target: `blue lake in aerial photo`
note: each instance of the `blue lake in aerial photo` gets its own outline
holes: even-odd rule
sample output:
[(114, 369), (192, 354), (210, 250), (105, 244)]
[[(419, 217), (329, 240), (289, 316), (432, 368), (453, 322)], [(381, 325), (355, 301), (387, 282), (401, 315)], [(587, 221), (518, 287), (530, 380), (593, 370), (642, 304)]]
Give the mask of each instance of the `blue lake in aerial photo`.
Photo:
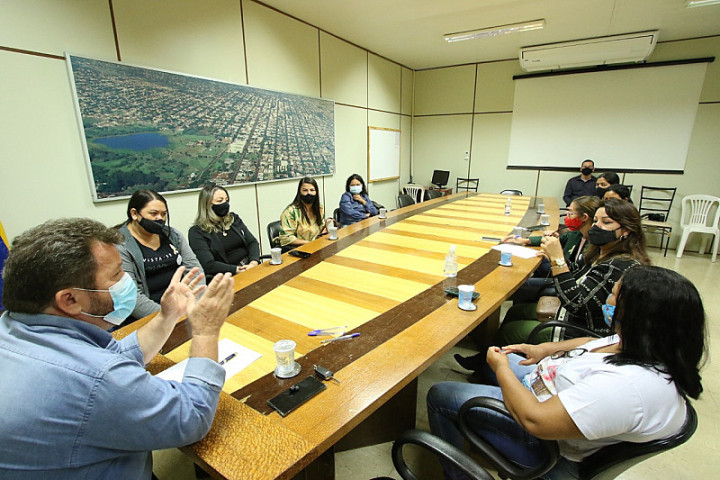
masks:
[(135, 151), (141, 151), (153, 148), (166, 148), (169, 144), (169, 139), (164, 135), (153, 133), (140, 133), (136, 134), (97, 138), (92, 141), (113, 149), (129, 149)]

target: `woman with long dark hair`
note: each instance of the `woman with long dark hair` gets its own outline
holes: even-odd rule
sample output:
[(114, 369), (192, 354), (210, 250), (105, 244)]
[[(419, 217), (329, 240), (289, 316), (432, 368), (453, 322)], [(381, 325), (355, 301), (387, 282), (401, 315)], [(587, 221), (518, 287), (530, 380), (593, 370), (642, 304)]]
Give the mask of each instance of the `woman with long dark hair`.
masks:
[(341, 197), (339, 204), (339, 223), (342, 225), (349, 225), (378, 214), (378, 210), (370, 199), (363, 178), (357, 174), (353, 174), (346, 180), (346, 190)]
[(292, 203), (285, 208), (280, 217), (281, 223), (280, 242), (282, 246), (292, 245), (297, 246), (305, 244), (316, 239), (325, 229), (324, 209), (318, 198), (319, 190), (317, 182), (311, 177), (304, 177), (299, 181), (296, 195)]
[[(543, 254), (550, 260), (554, 283), (561, 305), (556, 319), (587, 328), (605, 336), (610, 332), (603, 319), (602, 304), (624, 272), (633, 266), (650, 263), (646, 250), (646, 245), (639, 214), (633, 205), (622, 200), (612, 199), (602, 203), (595, 213), (593, 225), (587, 232), (589, 247), (580, 261), (566, 262), (562, 246), (556, 237), (544, 237), (542, 241)], [(497, 344), (525, 342), (533, 328), (539, 324), (535, 311), (535, 304), (516, 304), (508, 311), (496, 337)]]
[(195, 253), (207, 277), (211, 278), (217, 274), (227, 273), (236, 274), (258, 265), (260, 261), (260, 251), (258, 242), (239, 216), (235, 213), (230, 211), (230, 199), (228, 191), (222, 186), (211, 184), (204, 187), (200, 192), (198, 199), (198, 212), (193, 226), (189, 229), (188, 238), (190, 246)]
[[(427, 398), (429, 422), (432, 432), (458, 447), (463, 448), (463, 439), (455, 423), (456, 415), (464, 402), (478, 395), (503, 400), (514, 419), (478, 408), (470, 412), (469, 419), (474, 431), (520, 465), (531, 467), (541, 463), (537, 438), (559, 440), (562, 459), (544, 478), (577, 478), (578, 462), (604, 446), (623, 441), (644, 442), (675, 436), (685, 423), (687, 397), (697, 399), (703, 390), (700, 371), (705, 353), (705, 315), (699, 292), (689, 280), (670, 270), (649, 266), (637, 266), (628, 270), (614, 287), (604, 306), (605, 318), (615, 334), (601, 339), (581, 338), (537, 345), (519, 344), (488, 348), (486, 362), (494, 374), (491, 378), (493, 385), (477, 385), (458, 382), (444, 382), (432, 386)], [(445, 464), (446, 477), (452, 479), (466, 478)]]
[[(180, 232), (169, 226), (169, 214), (167, 202), (162, 195), (152, 190), (137, 190), (130, 198), (127, 208), (127, 220), (118, 226), (118, 230), (125, 238), (124, 244), (116, 246), (122, 259), (122, 269), (131, 276), (137, 286), (138, 296), (136, 307), (126, 324), (160, 310), (160, 300), (178, 267), (182, 265), (189, 271), (194, 267), (200, 268), (202, 272), (201, 266), (188, 243)], [(199, 285), (205, 285), (201, 277)]]

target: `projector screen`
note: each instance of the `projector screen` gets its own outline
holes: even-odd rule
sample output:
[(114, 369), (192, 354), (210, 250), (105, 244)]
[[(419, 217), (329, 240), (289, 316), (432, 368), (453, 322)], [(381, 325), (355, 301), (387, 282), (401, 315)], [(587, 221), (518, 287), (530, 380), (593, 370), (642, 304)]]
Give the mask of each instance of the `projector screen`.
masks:
[(560, 75), (519, 78), (515, 80), (514, 102), (508, 167), (527, 168), (564, 168), (576, 170), (584, 159), (593, 159), (598, 170), (631, 171), (641, 170), (650, 171), (683, 172), (685, 165), (688, 148), (706, 69), (706, 62), (676, 65), (564, 74)]

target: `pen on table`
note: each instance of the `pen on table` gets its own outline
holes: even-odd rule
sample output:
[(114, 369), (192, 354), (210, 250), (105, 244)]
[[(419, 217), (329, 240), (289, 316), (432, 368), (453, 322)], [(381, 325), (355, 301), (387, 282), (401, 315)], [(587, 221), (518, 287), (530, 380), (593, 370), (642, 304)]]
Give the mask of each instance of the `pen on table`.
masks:
[(480, 238), (484, 241), (494, 241), (499, 242), (502, 240), (501, 238), (485, 236), (483, 236)]
[(345, 335), (338, 337), (333, 338), (320, 341), (322, 342), (320, 343), (326, 344), (332, 342), (350, 339), (354, 338), (360, 335), (360, 333), (353, 333), (351, 334)]
[(345, 331), (349, 326), (339, 326), (337, 327), (333, 327), (322, 329), (313, 330), (308, 333), (308, 336), (317, 336), (332, 335), (340, 333), (341, 335), (345, 333)]
[(227, 362), (234, 358), (237, 354), (238, 353), (232, 353), (218, 363), (221, 365), (223, 365)]

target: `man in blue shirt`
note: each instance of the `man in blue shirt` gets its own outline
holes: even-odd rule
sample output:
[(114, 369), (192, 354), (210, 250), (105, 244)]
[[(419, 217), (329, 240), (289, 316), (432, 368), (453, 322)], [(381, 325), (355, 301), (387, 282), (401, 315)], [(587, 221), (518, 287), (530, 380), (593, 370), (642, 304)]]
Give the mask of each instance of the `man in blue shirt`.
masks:
[(580, 170), (582, 175), (575, 176), (568, 180), (563, 196), (566, 206), (569, 206), (573, 199), (583, 196), (591, 196), (595, 195), (596, 183), (597, 178), (591, 175), (595, 169), (593, 160), (587, 159), (582, 162)]
[[(195, 296), (205, 288), (196, 286), (201, 276), (195, 268), (182, 278), (184, 267), (179, 268), (161, 302), (161, 311), (140, 329), (118, 342), (106, 330), (122, 322), (134, 307), (137, 293), (134, 283), (121, 267), (121, 260), (115, 245), (123, 242), (118, 232), (90, 219), (62, 219), (43, 223), (16, 238), (4, 268), (3, 303), (7, 310), (0, 319), (0, 475), (4, 479), (150, 479), (152, 472), (151, 450), (176, 447), (199, 441), (210, 430), (224, 378), (224, 370), (217, 362), (218, 335), (233, 299), (233, 281), (228, 274), (215, 277), (199, 301)], [(159, 351), (181, 316), (187, 315), (193, 332), (190, 357), (182, 382), (166, 381), (152, 376), (143, 368)]]

